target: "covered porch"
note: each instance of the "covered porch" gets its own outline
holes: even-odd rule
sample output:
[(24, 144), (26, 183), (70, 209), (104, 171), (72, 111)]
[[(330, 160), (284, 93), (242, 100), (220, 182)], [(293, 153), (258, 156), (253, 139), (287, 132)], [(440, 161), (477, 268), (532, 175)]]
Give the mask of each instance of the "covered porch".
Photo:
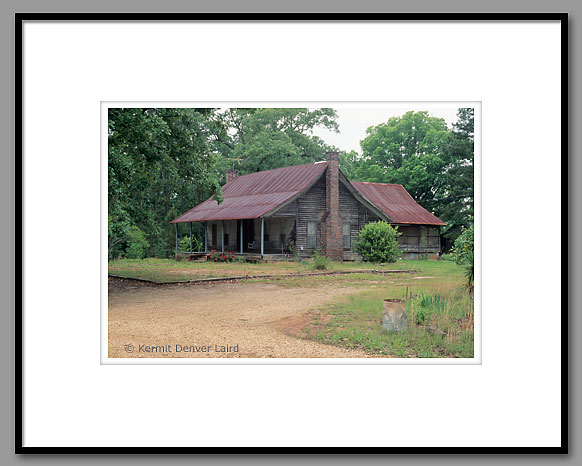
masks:
[(261, 218), (242, 219), (204, 220), (204, 251), (192, 251), (192, 222), (182, 222), (189, 224), (190, 244), (190, 252), (180, 252), (178, 244), (179, 238), (179, 230), (178, 223), (176, 223), (176, 255), (195, 256), (196, 254), (209, 253), (210, 251), (233, 252), (237, 255), (250, 258), (257, 256), (262, 259), (269, 258), (276, 260), (276, 256), (283, 257), (293, 254), (293, 246), (296, 242), (296, 219), (288, 217), (259, 217)]

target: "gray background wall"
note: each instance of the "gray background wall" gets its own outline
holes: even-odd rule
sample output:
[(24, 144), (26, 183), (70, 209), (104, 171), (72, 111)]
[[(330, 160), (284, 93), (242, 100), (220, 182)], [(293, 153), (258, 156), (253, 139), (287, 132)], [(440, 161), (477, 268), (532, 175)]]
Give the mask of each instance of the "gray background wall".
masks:
[(572, 85), (581, 80), (579, 20), (582, 15), (582, 2), (574, 0), (491, 0), (487, 2), (467, 0), (402, 0), (389, 2), (378, 0), (297, 0), (293, 1), (259, 0), (220, 0), (208, 1), (186, 0), (101, 0), (97, 2), (82, 2), (78, 0), (26, 1), (4, 0), (0, 4), (0, 46), (2, 53), (0, 100), (0, 128), (2, 147), (0, 162), (0, 201), (2, 205), (2, 221), (0, 248), (0, 294), (2, 301), (0, 320), (0, 357), (3, 375), (0, 379), (0, 464), (76, 464), (82, 461), (93, 464), (185, 464), (194, 461), (198, 464), (271, 464), (276, 460), (282, 464), (349, 464), (353, 463), (382, 464), (389, 460), (393, 464), (409, 463), (464, 464), (469, 460), (478, 464), (545, 464), (560, 463), (579, 464), (582, 460), (579, 446), (581, 414), (580, 403), (572, 395), (581, 393), (580, 368), (579, 360), (581, 345), (580, 340), (573, 337), (582, 333), (580, 317), (572, 311), (581, 307), (582, 288), (571, 285), (580, 281), (581, 250), (579, 241), (569, 245), (570, 279), (570, 456), (560, 457), (543, 455), (524, 457), (498, 456), (468, 457), (424, 456), (371, 456), (364, 459), (347, 455), (332, 457), (287, 456), (283, 457), (220, 456), (174, 456), (169, 458), (153, 455), (139, 457), (102, 455), (89, 457), (77, 456), (18, 456), (13, 455), (14, 435), (14, 314), (14, 87), (14, 12), (160, 12), (267, 12), (482, 12), (570, 12), (570, 73), (570, 189), (569, 226), (571, 238), (581, 237), (581, 217), (580, 200), (582, 188), (572, 181), (582, 178), (580, 155), (580, 122), (581, 101), (579, 91)]

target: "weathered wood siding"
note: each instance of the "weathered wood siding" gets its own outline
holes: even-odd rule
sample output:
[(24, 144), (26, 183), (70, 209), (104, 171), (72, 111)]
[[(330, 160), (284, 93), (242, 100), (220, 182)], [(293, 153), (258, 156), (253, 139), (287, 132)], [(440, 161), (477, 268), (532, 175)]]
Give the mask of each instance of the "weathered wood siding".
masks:
[(375, 222), (381, 219), (366, 207), (360, 203), (358, 203), (358, 217), (359, 229), (361, 229), (368, 223)]
[(426, 253), (438, 253), (440, 250), (440, 230), (438, 226), (422, 225), (398, 225), (398, 231), (403, 234), (398, 239), (399, 245), (405, 252)]
[(339, 195), (340, 205), (340, 215), (342, 218), (342, 222), (350, 222), (350, 237), (351, 239), (349, 248), (344, 248), (344, 260), (355, 260), (357, 254), (353, 249), (361, 227), (360, 216), (360, 209), (365, 208), (341, 182)]
[(273, 218), (288, 217), (296, 217), (297, 213), (297, 204), (298, 206), (297, 200), (295, 200), (290, 203), (274, 213), (271, 217)]
[(302, 258), (310, 257), (314, 253), (314, 248), (307, 248), (307, 221), (318, 221), (318, 231), (317, 246), (321, 246), (323, 226), (321, 222), (325, 213), (326, 193), (325, 176), (322, 176), (306, 193), (297, 200), (296, 236), (298, 256)]

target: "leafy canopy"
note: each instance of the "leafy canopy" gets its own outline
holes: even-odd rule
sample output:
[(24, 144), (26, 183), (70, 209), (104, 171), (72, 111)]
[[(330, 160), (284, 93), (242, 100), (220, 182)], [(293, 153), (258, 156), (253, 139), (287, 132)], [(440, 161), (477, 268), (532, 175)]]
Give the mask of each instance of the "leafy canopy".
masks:
[(222, 120), (231, 130), (229, 135), (222, 135), (221, 142), (230, 149), (231, 157), (237, 162), (242, 174), (319, 161), (325, 158), (325, 152), (328, 147), (321, 139), (313, 134), (313, 129), (317, 127), (324, 127), (337, 132), (339, 129), (336, 121), (337, 115), (334, 109), (326, 108), (318, 109), (296, 108), (262, 108), (258, 109), (230, 109), (222, 116)]
[(210, 109), (139, 108), (135, 109), (110, 109), (108, 117), (108, 183), (110, 256), (127, 255), (134, 226), (144, 233), (147, 243), (147, 256), (169, 255), (175, 240), (174, 226), (168, 223), (175, 217), (218, 191), (223, 173), (217, 169), (219, 155), (214, 148), (214, 134), (217, 130), (217, 123), (212, 117), (214, 111)]

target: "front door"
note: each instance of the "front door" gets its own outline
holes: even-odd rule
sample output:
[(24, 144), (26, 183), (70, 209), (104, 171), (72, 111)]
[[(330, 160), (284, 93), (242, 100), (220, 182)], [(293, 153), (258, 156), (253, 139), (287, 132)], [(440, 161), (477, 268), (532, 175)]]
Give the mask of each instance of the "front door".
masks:
[(254, 241), (254, 219), (244, 219), (243, 222), (243, 246), (245, 251), (248, 251), (248, 245)]
[(211, 243), (213, 247), (216, 247), (217, 245), (217, 225), (218, 224), (214, 223), (212, 225), (212, 239)]

